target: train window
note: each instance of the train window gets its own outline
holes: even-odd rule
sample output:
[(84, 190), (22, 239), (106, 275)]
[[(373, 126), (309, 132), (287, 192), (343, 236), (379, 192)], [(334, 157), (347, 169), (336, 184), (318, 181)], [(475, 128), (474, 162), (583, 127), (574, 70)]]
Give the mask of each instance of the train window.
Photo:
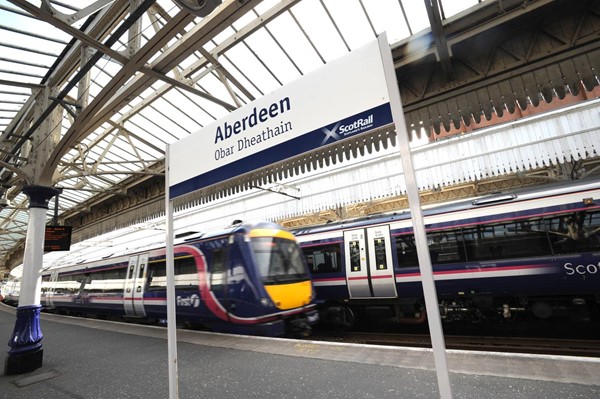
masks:
[(177, 257), (174, 262), (175, 270), (175, 289), (189, 289), (195, 286), (198, 287), (198, 273), (195, 260), (192, 256)]
[(55, 295), (72, 295), (78, 292), (81, 286), (84, 276), (83, 274), (78, 274), (64, 275), (64, 274), (59, 276), (55, 284)]
[(221, 287), (226, 284), (226, 277), (225, 251), (222, 249), (215, 249), (212, 254), (211, 270), (211, 274), (210, 283), (211, 290), (215, 290)]
[(388, 268), (387, 261), (386, 252), (385, 239), (381, 238), (376, 238), (374, 241), (374, 246), (375, 258), (376, 266), (377, 270), (385, 270)]
[(103, 286), (103, 281), (101, 273), (96, 272), (94, 273), (90, 273), (87, 277), (85, 285), (83, 286), (83, 290), (88, 293), (104, 293)]
[[(198, 273), (196, 267), (195, 259), (191, 255), (174, 258), (175, 289), (180, 290), (193, 288), (195, 289), (198, 285)], [(146, 291), (160, 291), (166, 289), (166, 263), (165, 259), (148, 261), (147, 284)]]
[(551, 243), (554, 254), (562, 254), (584, 252), (595, 252), (600, 251), (600, 212), (587, 212), (583, 211), (557, 217), (548, 220), (546, 229)]
[(133, 279), (134, 275), (134, 271), (135, 265), (130, 265), (129, 270), (129, 275), (128, 279), (130, 280)]
[(121, 274), (118, 269), (116, 270), (107, 270), (90, 273), (87, 277), (86, 283), (84, 286), (84, 291), (90, 293), (102, 293), (121, 292), (123, 288), (124, 270), (123, 268)]
[(273, 237), (252, 237), (251, 243), (255, 256), (257, 269), (263, 278), (264, 283), (272, 283), (296, 281), (302, 281), (309, 278), (308, 271), (303, 260), (301, 251), (298, 245), (295, 241)]
[[(46, 275), (42, 277), (41, 291), (42, 295), (46, 294), (50, 287), (50, 281), (49, 283), (50, 277), (49, 275)], [(4, 287), (5, 282), (3, 281), (0, 285), (0, 286)], [(1, 298), (1, 294), (0, 296)]]
[(147, 280), (147, 284), (146, 291), (160, 291), (166, 289), (166, 262), (163, 258), (163, 260), (156, 260), (148, 262)]
[(462, 230), (467, 256), (468, 261), (478, 261), (547, 255), (551, 254), (550, 243), (544, 225), (547, 222), (540, 220), (517, 221), (508, 223), (489, 225), (482, 225)]
[[(461, 262), (465, 262), (466, 257), (461, 231), (441, 231), (427, 234), (427, 240), (431, 261), (433, 265)], [(407, 267), (416, 267), (419, 265), (416, 247), (413, 235), (403, 235), (395, 237), (397, 262), (400, 268)]]
[(462, 236), (459, 231), (442, 231), (428, 234), (427, 237), (431, 260), (432, 264), (440, 264), (461, 262), (465, 260), (465, 254), (462, 241)]
[(410, 267), (414, 267), (418, 266), (418, 258), (413, 235), (400, 235), (394, 237), (395, 241), (397, 261), (399, 268)]
[(324, 245), (312, 246), (303, 248), (302, 251), (310, 270), (314, 274), (339, 272), (341, 269), (340, 244), (326, 244)]
[(360, 252), (360, 245), (359, 241), (350, 241), (349, 244), (349, 249), (351, 272), (359, 272), (361, 271)]
[(117, 269), (110, 269), (91, 273), (88, 278), (88, 281), (85, 286), (86, 291), (95, 292), (112, 293), (121, 292), (123, 288), (123, 281), (125, 277), (126, 268), (121, 268)]

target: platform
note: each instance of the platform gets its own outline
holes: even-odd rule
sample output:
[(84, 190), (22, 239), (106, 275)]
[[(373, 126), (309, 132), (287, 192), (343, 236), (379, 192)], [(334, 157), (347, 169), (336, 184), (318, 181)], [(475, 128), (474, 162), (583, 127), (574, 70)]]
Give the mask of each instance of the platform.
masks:
[[(373, 398), (439, 398), (431, 349), (394, 348), (382, 346), (316, 342), (309, 340), (278, 339), (228, 335), (179, 329), (178, 336), (179, 398), (325, 398), (356, 399)], [(43, 314), (41, 324), (43, 334), (44, 362), (42, 368), (25, 375), (0, 376), (0, 397), (9, 399), (74, 398), (145, 398), (168, 398), (167, 329), (163, 327), (149, 326)], [(600, 359), (448, 350), (447, 355), (454, 398), (536, 398), (559, 399), (600, 397)], [(15, 321), (14, 309), (0, 303), (0, 343), (5, 343), (4, 360)]]

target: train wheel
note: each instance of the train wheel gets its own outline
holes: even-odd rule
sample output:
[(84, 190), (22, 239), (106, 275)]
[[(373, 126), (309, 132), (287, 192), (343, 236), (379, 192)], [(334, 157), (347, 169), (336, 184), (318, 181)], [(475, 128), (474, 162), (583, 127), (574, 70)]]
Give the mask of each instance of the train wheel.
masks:
[(334, 325), (337, 327), (344, 329), (348, 329), (352, 328), (355, 324), (356, 320), (354, 313), (348, 306), (342, 305), (333, 305), (326, 308), (321, 312), (320, 317), (321, 322)]

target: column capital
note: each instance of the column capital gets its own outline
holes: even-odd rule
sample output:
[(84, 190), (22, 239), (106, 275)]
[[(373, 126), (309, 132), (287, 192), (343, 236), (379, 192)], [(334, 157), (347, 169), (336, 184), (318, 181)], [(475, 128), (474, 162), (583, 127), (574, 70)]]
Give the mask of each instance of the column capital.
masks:
[(63, 190), (55, 188), (44, 186), (28, 185), (23, 187), (22, 191), (29, 197), (29, 208), (39, 208), (48, 209), (49, 200), (56, 195), (60, 194)]

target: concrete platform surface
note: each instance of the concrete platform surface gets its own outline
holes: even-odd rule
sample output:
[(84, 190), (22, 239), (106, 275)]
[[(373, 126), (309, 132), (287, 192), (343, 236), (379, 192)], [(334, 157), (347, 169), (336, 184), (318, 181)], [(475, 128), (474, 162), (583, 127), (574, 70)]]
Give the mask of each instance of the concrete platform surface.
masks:
[[(432, 351), (428, 349), (395, 348), (382, 346), (316, 342), (310, 340), (276, 339), (218, 334), (198, 331), (178, 330), (178, 385), (180, 398), (296, 398), (300, 399), (329, 398), (336, 399), (439, 398)], [(0, 376), (0, 399), (104, 398), (168, 398), (167, 328), (42, 314), (44, 360), (41, 368), (25, 375)], [(447, 350), (453, 398), (543, 398), (547, 399), (600, 398), (600, 359)], [(0, 309), (0, 341), (5, 343), (7, 352), (15, 321), (14, 308), (1, 304)]]

